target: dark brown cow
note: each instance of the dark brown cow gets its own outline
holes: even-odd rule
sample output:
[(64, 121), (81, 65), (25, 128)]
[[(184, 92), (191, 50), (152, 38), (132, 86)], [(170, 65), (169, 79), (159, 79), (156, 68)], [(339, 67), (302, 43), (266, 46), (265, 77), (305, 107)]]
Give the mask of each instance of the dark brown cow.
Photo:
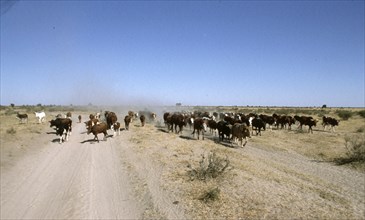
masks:
[(313, 117), (301, 116), (296, 116), (298, 115), (294, 116), (295, 120), (299, 121), (301, 130), (303, 125), (309, 126), (308, 133), (313, 133), (313, 131), (312, 127), (315, 126), (318, 121), (318, 120), (311, 118)]
[(331, 127), (331, 129), (334, 133), (335, 131), (335, 126), (338, 126), (339, 124), (339, 120), (338, 120), (334, 118), (323, 116), (322, 120), (323, 120), (322, 124), (324, 128), (324, 130), (326, 130), (326, 126), (330, 125)]
[(266, 125), (264, 121), (259, 117), (256, 117), (252, 119), (252, 133), (253, 135), (253, 130), (256, 130), (256, 137), (259, 134), (261, 137), (261, 129), (264, 129), (265, 130)]
[(206, 132), (207, 128), (207, 121), (201, 118), (198, 118), (194, 120), (194, 129), (192, 134), (194, 138), (195, 130), (197, 130), (197, 135), (199, 141), (199, 139), (200, 131), (202, 134), (202, 138), (204, 141), (204, 133)]
[(140, 117), (141, 125), (143, 128), (144, 126), (146, 121), (146, 117), (142, 114)]
[(129, 130), (129, 124), (130, 124), (132, 120), (132, 116), (128, 115), (126, 115), (124, 119), (125, 125), (125, 129), (128, 130)]
[(217, 126), (219, 137), (220, 140), (220, 136), (222, 141), (224, 140), (224, 136), (226, 136), (226, 138), (229, 138), (231, 134), (231, 131), (232, 125), (231, 125), (227, 122), (223, 120), (217, 123)]
[(20, 114), (18, 112), (16, 117), (19, 119), (20, 123), (22, 123), (24, 121), (28, 123), (28, 115), (26, 114)]
[(79, 123), (81, 123), (82, 116), (80, 114), (78, 117)]
[(101, 122), (101, 123), (93, 125), (93, 126), (88, 128), (87, 134), (93, 133), (94, 135), (94, 141), (95, 139), (98, 143), (99, 141), (98, 136), (96, 136), (100, 133), (103, 133), (104, 135), (104, 136), (103, 140), (106, 141), (108, 126), (105, 122)]
[[(250, 134), (249, 128), (245, 123), (239, 124), (241, 123), (235, 123), (232, 127), (232, 138), (234, 142), (240, 141), (241, 142), (240, 146), (243, 147), (247, 144), (247, 137), (251, 137)], [(245, 139), (245, 143), (243, 143), (243, 138)]]
[[(184, 116), (180, 113), (174, 113), (171, 117), (171, 119), (172, 125), (170, 130), (173, 131), (173, 126), (175, 130), (175, 133), (180, 134), (178, 133), (182, 133), (183, 127), (184, 126), (186, 126), (186, 121)], [(179, 127), (179, 131), (178, 132), (177, 127)]]
[(106, 121), (108, 126), (108, 129), (110, 129), (114, 131), (113, 136), (117, 135), (116, 134), (115, 129), (113, 127), (114, 125), (117, 121), (117, 115), (113, 112), (106, 111), (105, 114)]
[(210, 132), (215, 134), (216, 137), (217, 123), (215, 120), (211, 119), (209, 121), (208, 119), (208, 124), (207, 124), (210, 129)]

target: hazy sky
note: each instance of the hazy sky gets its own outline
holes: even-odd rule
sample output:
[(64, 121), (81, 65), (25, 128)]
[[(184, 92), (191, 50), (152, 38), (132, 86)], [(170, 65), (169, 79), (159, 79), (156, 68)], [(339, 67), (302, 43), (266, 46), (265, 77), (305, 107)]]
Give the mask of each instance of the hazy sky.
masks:
[(128, 104), (171, 105), (180, 102), (184, 105), (212, 105), (311, 106), (339, 106), (364, 107), (364, 1), (19, 1), (15, 3), (1, 0), (1, 105), (45, 104), (80, 105), (91, 103), (97, 105), (124, 105)]

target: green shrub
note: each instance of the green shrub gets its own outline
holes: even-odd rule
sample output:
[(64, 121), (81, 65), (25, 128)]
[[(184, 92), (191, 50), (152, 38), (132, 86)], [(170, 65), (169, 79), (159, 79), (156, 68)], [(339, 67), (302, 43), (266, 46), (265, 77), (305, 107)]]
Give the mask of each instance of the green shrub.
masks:
[(336, 113), (342, 120), (347, 120), (353, 116), (353, 112), (345, 110), (337, 110)]
[(365, 110), (360, 110), (362, 111), (357, 112), (361, 117), (365, 118)]

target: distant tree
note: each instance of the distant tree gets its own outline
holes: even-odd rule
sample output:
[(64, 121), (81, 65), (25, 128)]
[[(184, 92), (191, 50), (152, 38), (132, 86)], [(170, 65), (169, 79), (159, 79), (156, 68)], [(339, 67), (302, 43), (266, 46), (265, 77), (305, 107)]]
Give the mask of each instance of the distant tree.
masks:
[(15, 104), (11, 103), (10, 105), (13, 109), (15, 106)]
[(37, 103), (37, 107), (41, 107), (42, 105), (40, 102), (38, 105)]
[(176, 106), (182, 106), (182, 103), (176, 103)]
[(327, 105), (325, 103), (323, 106), (322, 104), (322, 108), (327, 108)]

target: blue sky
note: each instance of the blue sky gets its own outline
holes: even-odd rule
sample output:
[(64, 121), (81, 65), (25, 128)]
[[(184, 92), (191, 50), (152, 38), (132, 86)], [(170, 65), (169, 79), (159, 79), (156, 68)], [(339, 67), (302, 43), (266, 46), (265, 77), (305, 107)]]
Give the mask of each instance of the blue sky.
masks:
[(179, 101), (184, 105), (204, 105), (319, 106), (364, 107), (364, 1), (18, 1), (14, 4), (1, 0), (1, 106), (13, 103), (17, 105), (30, 104), (84, 105), (90, 103), (97, 105), (173, 105)]

